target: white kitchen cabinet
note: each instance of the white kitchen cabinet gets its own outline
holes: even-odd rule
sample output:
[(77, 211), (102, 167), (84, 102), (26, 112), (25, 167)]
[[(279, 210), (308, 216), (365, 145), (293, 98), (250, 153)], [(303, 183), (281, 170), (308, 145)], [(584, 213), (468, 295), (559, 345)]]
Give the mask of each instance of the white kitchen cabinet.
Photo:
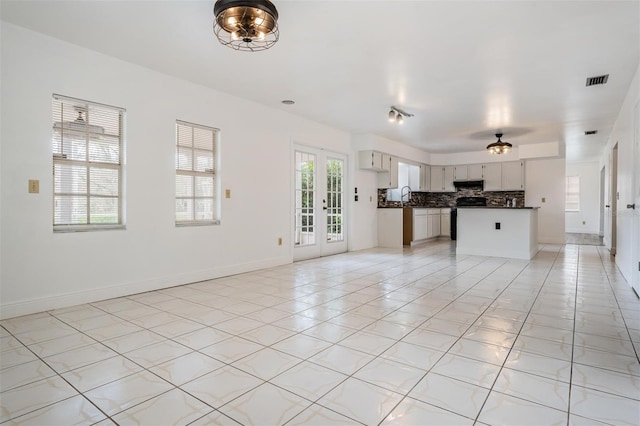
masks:
[[(407, 165), (408, 179), (408, 185), (412, 191), (416, 192), (417, 191), (422, 191), (422, 185), (421, 166), (410, 164)], [(401, 181), (397, 186), (402, 187)]]
[(428, 238), (427, 213), (427, 209), (413, 208), (413, 241), (417, 241), (422, 240)]
[(480, 180), (484, 179), (483, 172), (483, 165), (481, 164), (472, 164), (474, 165), (469, 165), (467, 166), (468, 170), (467, 179), (470, 180)]
[(444, 209), (440, 209), (440, 236), (450, 236), (451, 226), (451, 213), (450, 215), (451, 210), (448, 208)]
[(524, 161), (516, 161), (514, 162), (507, 162), (501, 163), (502, 167), (502, 171), (501, 188), (502, 191), (517, 190), (524, 190)]
[(502, 167), (501, 163), (490, 163), (482, 165), (483, 169), (484, 191), (500, 191), (502, 188)]
[(364, 151), (359, 151), (359, 165), (360, 169), (376, 171), (380, 172), (385, 170), (383, 166), (383, 154), (380, 152), (369, 150)]
[(454, 166), (431, 166), (430, 177), (431, 177), (430, 188), (431, 192), (455, 192), (455, 188), (453, 183), (454, 179)]
[(468, 180), (468, 166), (466, 165), (458, 165), (454, 166), (454, 180), (457, 181), (464, 181)]
[(382, 159), (384, 171), (378, 173), (378, 188), (383, 189), (398, 188), (398, 159), (394, 157), (387, 154), (382, 154)]
[(427, 209), (427, 238), (431, 238), (436, 237), (440, 235), (441, 227), (440, 209)]
[(420, 191), (430, 191), (431, 173), (431, 167), (425, 164), (421, 164), (420, 167), (421, 187)]
[(377, 215), (378, 247), (403, 248), (403, 209), (391, 208), (377, 208)]
[(456, 189), (453, 182), (454, 182), (454, 166), (448, 166), (443, 168), (443, 184), (444, 182), (443, 192), (454, 192), (457, 190)]
[(443, 192), (444, 184), (443, 168), (439, 166), (432, 166), (430, 169), (430, 192)]

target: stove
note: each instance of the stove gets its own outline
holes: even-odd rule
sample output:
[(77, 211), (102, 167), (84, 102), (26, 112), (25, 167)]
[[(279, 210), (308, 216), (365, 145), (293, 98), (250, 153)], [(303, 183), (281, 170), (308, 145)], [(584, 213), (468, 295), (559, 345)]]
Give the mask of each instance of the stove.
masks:
[(457, 211), (456, 207), (460, 206), (469, 207), (485, 207), (487, 204), (487, 197), (459, 197), (456, 201), (456, 206), (451, 208), (451, 226), (450, 231), (452, 240), (457, 240)]

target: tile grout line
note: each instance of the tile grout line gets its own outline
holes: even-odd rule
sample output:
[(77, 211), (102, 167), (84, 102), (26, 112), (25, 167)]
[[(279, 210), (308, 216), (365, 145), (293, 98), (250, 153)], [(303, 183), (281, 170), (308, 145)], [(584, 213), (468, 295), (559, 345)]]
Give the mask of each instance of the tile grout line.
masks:
[(564, 247), (557, 251), (552, 262), (550, 262), (549, 268), (544, 280), (540, 286), (526, 316), (525, 317), (515, 339), (508, 352), (487, 394), (474, 420), (474, 425), (479, 422), (479, 418), (488, 400), (499, 377), (503, 370), (509, 356), (513, 350), (513, 346), (520, 335), (532, 310), (542, 291), (555, 265), (560, 254), (564, 249)]

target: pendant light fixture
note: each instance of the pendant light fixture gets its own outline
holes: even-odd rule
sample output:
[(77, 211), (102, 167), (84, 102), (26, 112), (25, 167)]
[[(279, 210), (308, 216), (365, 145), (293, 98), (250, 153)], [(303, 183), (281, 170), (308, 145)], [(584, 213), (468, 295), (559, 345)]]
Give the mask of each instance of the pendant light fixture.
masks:
[(268, 0), (217, 0), (214, 7), (215, 22), (213, 26), (214, 32), (220, 43), (236, 50), (249, 51), (256, 51), (265, 50), (273, 46), (279, 40), (279, 33), (277, 24), (278, 13), (274, 5)]
[(495, 136), (499, 139), (495, 142), (490, 144), (486, 147), (491, 154), (500, 155), (510, 153), (512, 146), (510, 143), (501, 141), (502, 133), (496, 133)]
[(388, 115), (388, 121), (390, 122), (394, 122), (400, 125), (404, 123), (404, 118), (407, 117), (409, 118), (414, 116), (414, 114), (411, 114), (404, 111), (394, 106), (391, 106)]

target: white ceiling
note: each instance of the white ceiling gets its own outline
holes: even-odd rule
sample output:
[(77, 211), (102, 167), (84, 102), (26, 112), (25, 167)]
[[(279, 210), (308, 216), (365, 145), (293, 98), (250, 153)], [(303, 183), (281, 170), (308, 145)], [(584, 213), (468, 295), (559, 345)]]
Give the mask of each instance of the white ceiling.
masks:
[[(557, 141), (566, 146), (567, 161), (581, 161), (599, 157), (640, 60), (640, 1), (341, 1), (273, 0), (279, 12), (280, 41), (270, 50), (252, 53), (235, 51), (219, 44), (212, 33), (213, 1), (1, 1), (1, 19), (137, 64), (286, 111), (354, 133), (372, 133), (438, 153), (481, 150), (496, 139), (492, 136), (499, 128), (505, 132), (503, 139), (517, 145)], [(386, 121), (390, 104), (416, 115), (401, 126)], [(611, 74), (605, 86), (585, 87), (586, 77)], [(297, 101), (292, 107), (280, 104), (283, 98)], [(596, 136), (584, 136), (584, 130), (599, 130)]]

